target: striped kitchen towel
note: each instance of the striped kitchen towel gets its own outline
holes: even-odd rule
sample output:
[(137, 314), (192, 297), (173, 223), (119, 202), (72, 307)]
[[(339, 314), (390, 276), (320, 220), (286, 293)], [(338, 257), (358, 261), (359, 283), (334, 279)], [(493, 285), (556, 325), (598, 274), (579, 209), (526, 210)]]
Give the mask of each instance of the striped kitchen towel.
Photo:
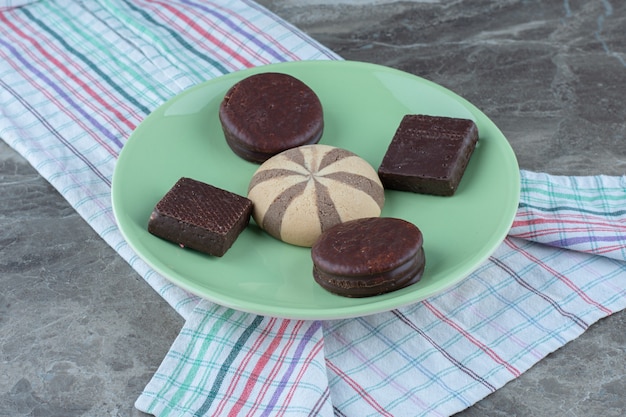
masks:
[(184, 316), (196, 305), (198, 298), (175, 287), (153, 271), (129, 248), (117, 228), (112, 212), (110, 196), (112, 175), (117, 157), (126, 140), (138, 124), (154, 109), (183, 90), (204, 81), (236, 70), (278, 62), (301, 60), (338, 59), (336, 55), (252, 1), (144, 1), (114, 0), (50, 1), (0, 0), (0, 137), (21, 154), (69, 201), (103, 239), (134, 267), (159, 294)]
[(175, 343), (136, 404), (141, 409), (159, 416), (225, 415), (232, 409), (233, 415), (414, 416), (446, 416), (462, 410), (516, 378), (547, 355), (581, 334), (594, 322), (626, 307), (626, 183), (619, 177), (561, 177), (522, 171), (521, 203), (509, 236), (488, 260), (462, 282), (440, 294), (408, 307), (365, 317), (324, 322), (280, 320), (240, 313), (201, 301), (187, 321)]
[(133, 266), (144, 279), (187, 320), (182, 330), (136, 404), (140, 410), (160, 416), (231, 415), (449, 415), (465, 408), (514, 379), (546, 355), (583, 333), (594, 321), (626, 307), (626, 195), (623, 177), (559, 177), (523, 171), (520, 208), (508, 238), (485, 263), (466, 279), (441, 294), (411, 306), (361, 318), (320, 322), (261, 317), (228, 309), (190, 295), (154, 272), (128, 247), (117, 227), (111, 210), (110, 187), (117, 156), (131, 132), (156, 107), (192, 85), (239, 69), (288, 60), (339, 59), (338, 56), (252, 1), (239, 0), (179, 0), (171, 1), (121, 0), (46, 1), (0, 0), (0, 137), (23, 155), (68, 201), (105, 241)]

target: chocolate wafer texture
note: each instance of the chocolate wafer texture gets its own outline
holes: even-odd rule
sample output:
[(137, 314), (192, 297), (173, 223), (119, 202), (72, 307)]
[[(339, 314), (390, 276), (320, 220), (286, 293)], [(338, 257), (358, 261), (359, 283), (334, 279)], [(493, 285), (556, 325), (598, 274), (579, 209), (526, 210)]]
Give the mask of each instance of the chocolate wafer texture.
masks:
[(406, 191), (444, 196), (451, 196), (456, 192), (478, 140), (478, 130), (476, 124), (468, 119), (423, 115), (405, 115), (395, 133), (379, 168), (378, 173), (385, 188)]
[(248, 199), (242, 196), (190, 178), (183, 177), (170, 189), (156, 205), (149, 219), (148, 228), (149, 232), (158, 237), (177, 243), (182, 247), (187, 247), (219, 257), (223, 256), (232, 245), (239, 235), (248, 225), (253, 203)]
[(326, 145), (317, 144), (298, 147), (285, 151), (271, 158), (261, 165), (252, 178), (248, 190), (248, 198), (254, 202), (253, 217), (257, 225), (276, 238), (288, 243), (309, 248), (323, 231), (339, 223), (359, 218), (379, 216), (384, 205), (384, 190), (376, 172), (367, 162), (350, 151)]

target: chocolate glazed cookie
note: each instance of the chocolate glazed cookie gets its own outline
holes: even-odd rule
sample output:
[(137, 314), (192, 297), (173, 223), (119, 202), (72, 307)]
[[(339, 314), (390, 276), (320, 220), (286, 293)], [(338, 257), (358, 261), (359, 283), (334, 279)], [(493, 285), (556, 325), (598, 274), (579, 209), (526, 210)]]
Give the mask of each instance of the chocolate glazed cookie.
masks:
[(415, 225), (404, 220), (395, 218), (376, 217), (355, 220), (340, 224), (324, 232), (312, 247), (313, 275), (315, 281), (328, 291), (345, 297), (364, 297), (382, 294), (397, 290), (417, 282), (421, 279), (425, 264), (422, 233)]
[(251, 162), (261, 163), (277, 153), (299, 146), (318, 143), (323, 133), (323, 111), (321, 103), (314, 91), (301, 81), (290, 75), (270, 72), (253, 75), (240, 81), (230, 88), (220, 105), (219, 116), (227, 143), (235, 154)]

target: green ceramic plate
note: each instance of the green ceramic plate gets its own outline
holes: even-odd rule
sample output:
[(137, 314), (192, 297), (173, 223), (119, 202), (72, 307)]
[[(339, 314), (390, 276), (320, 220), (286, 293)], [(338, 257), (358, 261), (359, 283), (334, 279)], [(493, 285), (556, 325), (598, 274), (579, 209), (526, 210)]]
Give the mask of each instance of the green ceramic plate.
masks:
[[(224, 306), (264, 315), (308, 319), (333, 319), (366, 315), (413, 303), (440, 292), (466, 277), (492, 253), (505, 237), (518, 207), (520, 181), (517, 160), (504, 135), (480, 110), (445, 88), (408, 73), (372, 64), (344, 61), (307, 61), (269, 65), (226, 75), (193, 87), (170, 100), (147, 117), (133, 133), (119, 156), (112, 183), (112, 204), (119, 228), (130, 245), (151, 267), (178, 286)], [(325, 129), (321, 142), (353, 151), (377, 169), (403, 115), (417, 113), (474, 119), (479, 128), (480, 140), (456, 194), (451, 197), (437, 197), (388, 190), (383, 216), (404, 218), (416, 224), (423, 232), (427, 265), (421, 281), (405, 289), (375, 297), (351, 299), (329, 294), (313, 281), (310, 249), (292, 246), (270, 237), (252, 222), (222, 259), (187, 250), (147, 233), (147, 222), (153, 207), (181, 176), (191, 177), (246, 196), (248, 183), (258, 166), (240, 159), (227, 147), (218, 118), (218, 107), (226, 90), (236, 82), (254, 73), (269, 71), (289, 73), (307, 83), (319, 96), (325, 111)]]

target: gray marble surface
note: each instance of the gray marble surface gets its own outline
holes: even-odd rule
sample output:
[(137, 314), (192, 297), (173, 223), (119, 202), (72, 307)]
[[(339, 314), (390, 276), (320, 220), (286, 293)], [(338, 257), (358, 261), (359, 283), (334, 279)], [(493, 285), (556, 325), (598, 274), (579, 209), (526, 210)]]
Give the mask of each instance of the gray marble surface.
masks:
[[(626, 170), (626, 2), (614, 0), (573, 0), (551, 1), (509, 0), (375, 1), (261, 0), (265, 6), (347, 59), (372, 62), (398, 68), (435, 81), (467, 98), (493, 119), (511, 142), (522, 168), (564, 175), (623, 175)], [(183, 324), (181, 318), (109, 247), (105, 244), (45, 180), (21, 157), (0, 140), (0, 366), (0, 416), (141, 416), (133, 407), (135, 399), (154, 372)], [(617, 313), (593, 325), (585, 334), (542, 360), (523, 375), (458, 416), (623, 416), (626, 411), (626, 313)]]

